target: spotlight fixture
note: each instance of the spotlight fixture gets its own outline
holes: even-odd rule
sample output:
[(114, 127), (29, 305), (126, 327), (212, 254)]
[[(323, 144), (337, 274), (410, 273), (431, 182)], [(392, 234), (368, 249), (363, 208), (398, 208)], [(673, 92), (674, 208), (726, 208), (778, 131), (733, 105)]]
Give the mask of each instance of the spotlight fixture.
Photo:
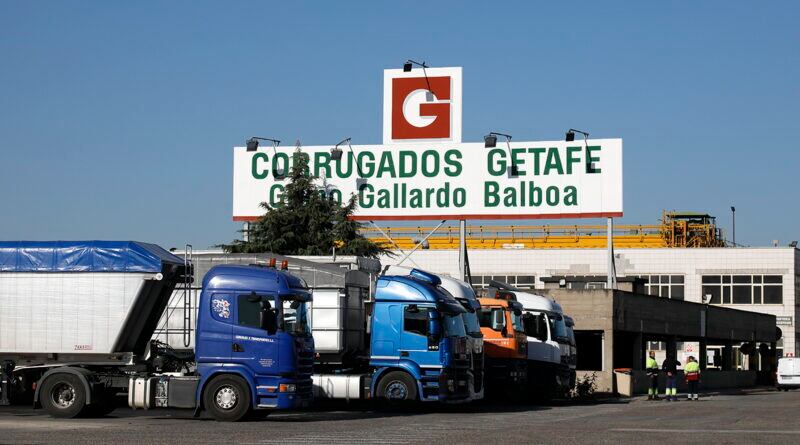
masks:
[[(510, 141), (512, 138), (512, 136), (507, 134), (495, 132), (491, 132), (484, 136), (485, 148), (495, 148), (497, 141), (497, 136), (501, 136), (506, 138), (507, 147), (509, 156), (509, 161), (511, 161), (511, 152)], [(519, 176), (519, 170), (517, 166), (513, 164), (508, 167), (507, 173), (509, 178), (515, 178)]]
[(584, 140), (588, 139), (589, 135), (589, 133), (579, 130), (574, 129), (570, 129), (566, 132), (566, 136), (565, 138), (566, 142), (573, 142), (575, 139), (575, 133), (579, 133), (583, 135), (584, 136)]
[(426, 102), (432, 102), (434, 99), (434, 94), (431, 88), (428, 76), (426, 70), (428, 67), (424, 61), (422, 63), (409, 59), (403, 64), (403, 72), (412, 72), (413, 65), (417, 65), (423, 69), (423, 73), (425, 78), (427, 87), (426, 98)]
[(486, 148), (496, 148), (497, 138), (494, 134), (489, 134), (485, 136), (484, 135), (485, 147)]
[[(342, 159), (343, 154), (343, 150), (339, 148), (339, 146), (345, 143), (349, 143), (351, 139), (352, 138), (346, 138), (335, 145), (330, 151), (332, 160), (338, 161)], [(352, 152), (352, 147), (351, 150)]]
[(259, 137), (252, 137), (246, 141), (246, 151), (251, 152), (257, 151), (259, 144), (258, 140), (270, 141), (273, 145), (273, 150), (279, 145), (281, 141), (276, 139)]
[(352, 147), (351, 142), (351, 138), (347, 137), (335, 145), (331, 150), (331, 159), (336, 161), (340, 161), (343, 156), (343, 150), (339, 147), (344, 144), (347, 144), (347, 146), (354, 159), (357, 172), (359, 177), (357, 179), (357, 189), (360, 189), (367, 181), (362, 172), (359, 159), (356, 154)]

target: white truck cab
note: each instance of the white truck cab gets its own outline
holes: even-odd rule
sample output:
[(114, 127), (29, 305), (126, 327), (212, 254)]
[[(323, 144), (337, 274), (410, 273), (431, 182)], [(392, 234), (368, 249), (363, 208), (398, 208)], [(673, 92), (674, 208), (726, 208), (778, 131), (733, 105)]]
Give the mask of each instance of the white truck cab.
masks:
[(777, 379), (777, 389), (787, 391), (790, 389), (800, 388), (800, 358), (794, 357), (783, 357), (778, 360)]
[(523, 317), (528, 343), (528, 368), (529, 383), (534, 394), (546, 398), (563, 395), (572, 388), (571, 383), (571, 370), (569, 366), (569, 362), (572, 355), (572, 345), (567, 324), (567, 320), (560, 305), (552, 299), (544, 296), (515, 288), (505, 283), (493, 281), (488, 285), (490, 289), (494, 288), (507, 292), (513, 293), (516, 299), (523, 307)]

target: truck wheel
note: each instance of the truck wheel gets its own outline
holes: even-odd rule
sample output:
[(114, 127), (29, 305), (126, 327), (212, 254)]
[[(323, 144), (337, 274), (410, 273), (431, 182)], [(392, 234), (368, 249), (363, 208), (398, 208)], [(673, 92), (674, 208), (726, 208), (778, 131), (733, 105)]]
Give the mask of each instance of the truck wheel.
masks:
[(379, 382), (376, 389), (376, 398), (390, 404), (399, 404), (404, 402), (417, 400), (417, 388), (415, 380), (407, 373), (400, 371), (392, 371), (383, 377)]
[(43, 407), (48, 413), (54, 417), (67, 418), (73, 418), (79, 416), (85, 408), (86, 397), (84, 385), (77, 376), (64, 373), (58, 373), (52, 375), (46, 379), (40, 393), (40, 401)]
[(226, 375), (215, 378), (209, 383), (204, 392), (204, 405), (214, 419), (221, 421), (229, 421), (234, 422), (242, 420), (248, 415), (251, 410), (251, 397), (249, 388), (246, 382), (238, 376)]

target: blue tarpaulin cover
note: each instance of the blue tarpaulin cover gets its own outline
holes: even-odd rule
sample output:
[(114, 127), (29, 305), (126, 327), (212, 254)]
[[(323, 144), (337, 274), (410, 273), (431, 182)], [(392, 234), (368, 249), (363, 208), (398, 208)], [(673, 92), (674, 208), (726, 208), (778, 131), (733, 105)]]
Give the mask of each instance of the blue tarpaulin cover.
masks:
[(162, 272), (162, 263), (174, 263), (183, 264), (183, 260), (157, 245), (132, 241), (0, 241), (0, 272)]

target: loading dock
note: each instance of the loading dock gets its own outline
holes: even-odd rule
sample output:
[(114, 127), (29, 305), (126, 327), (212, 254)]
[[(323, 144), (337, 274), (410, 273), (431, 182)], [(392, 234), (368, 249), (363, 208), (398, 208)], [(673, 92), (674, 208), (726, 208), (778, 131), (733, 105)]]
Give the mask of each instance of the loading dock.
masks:
[[(721, 351), (721, 369), (708, 369), (704, 376), (705, 388), (754, 386), (759, 379), (768, 380), (775, 362), (776, 343), (780, 337), (780, 331), (776, 326), (776, 316), (659, 297), (633, 292), (638, 286), (632, 281), (619, 285), (630, 290), (548, 288), (542, 291), (552, 297), (574, 318), (576, 339), (578, 346), (578, 378), (595, 372), (597, 376), (597, 390), (603, 392), (615, 392), (613, 369), (628, 368), (632, 370), (635, 392), (647, 391), (644, 365), (648, 341), (664, 341), (667, 346), (667, 355), (677, 358), (677, 342), (697, 342), (700, 348), (695, 355), (704, 371), (707, 367), (707, 351), (709, 347), (719, 347)], [(734, 347), (746, 343), (745, 350), (751, 349), (749, 370), (734, 370)], [(554, 287), (564, 286), (565, 277), (549, 277), (542, 280)]]

